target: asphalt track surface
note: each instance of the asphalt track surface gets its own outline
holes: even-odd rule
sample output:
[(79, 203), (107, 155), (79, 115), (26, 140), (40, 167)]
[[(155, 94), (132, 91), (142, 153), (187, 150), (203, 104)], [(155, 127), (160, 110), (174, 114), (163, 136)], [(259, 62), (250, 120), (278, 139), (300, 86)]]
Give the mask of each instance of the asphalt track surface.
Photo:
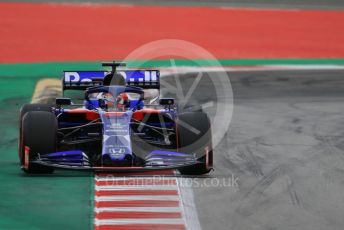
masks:
[(6, 2), (55, 2), (78, 3), (97, 3), (95, 4), (104, 3), (134, 4), (143, 5), (169, 5), (192, 6), (210, 6), (239, 7), (262, 8), (280, 8), (303, 9), (331, 9), (329, 10), (344, 9), (344, 1), (340, 0), (281, 0), (277, 1), (273, 0), (212, 0), (171, 0), (103, 0), (99, 1), (95, 0), (65, 0), (61, 1), (45, 0), (12, 0), (14, 1), (7, 0)]
[[(344, 124), (343, 120), (344, 106), (344, 71), (332, 70), (311, 70), (293, 71), (228, 72), (233, 87), (234, 103), (234, 111), (229, 130), (215, 150), (215, 171), (210, 174), (211, 178), (238, 178), (238, 187), (219, 187), (215, 186), (205, 187), (194, 186), (193, 189), (199, 220), (203, 229), (223, 229), (238, 230), (257, 229), (261, 230), (272, 229), (286, 230), (295, 229), (339, 229), (343, 229), (344, 197), (343, 193), (344, 189)], [(213, 94), (209, 94), (212, 82), (208, 76), (204, 75), (190, 100), (194, 103), (202, 104), (216, 99)], [(196, 73), (180, 76), (182, 85), (187, 89), (196, 78)], [(214, 108), (209, 108), (204, 110), (213, 117)], [(210, 178), (197, 178), (199, 184)], [(221, 97), (217, 104), (221, 106)], [(174, 78), (168, 80), (172, 84)]]

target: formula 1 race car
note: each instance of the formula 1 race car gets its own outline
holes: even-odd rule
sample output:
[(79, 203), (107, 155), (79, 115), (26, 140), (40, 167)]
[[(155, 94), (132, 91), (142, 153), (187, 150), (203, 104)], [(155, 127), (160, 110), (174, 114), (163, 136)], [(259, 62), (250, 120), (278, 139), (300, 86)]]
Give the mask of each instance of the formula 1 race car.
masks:
[(124, 172), (174, 169), (178, 169), (181, 174), (206, 174), (212, 169), (213, 158), (210, 121), (208, 117), (204, 112), (187, 111), (179, 112), (173, 98), (160, 98), (160, 72), (156, 70), (128, 70), (118, 71), (116, 67), (125, 65), (123, 63), (109, 62), (102, 65), (112, 67), (112, 71), (65, 71), (62, 80), (63, 98), (56, 98), (55, 104), (27, 104), (22, 107), (20, 113), (20, 126), (19, 153), (21, 168), (28, 173), (51, 173), (55, 169), (62, 169), (104, 171)]

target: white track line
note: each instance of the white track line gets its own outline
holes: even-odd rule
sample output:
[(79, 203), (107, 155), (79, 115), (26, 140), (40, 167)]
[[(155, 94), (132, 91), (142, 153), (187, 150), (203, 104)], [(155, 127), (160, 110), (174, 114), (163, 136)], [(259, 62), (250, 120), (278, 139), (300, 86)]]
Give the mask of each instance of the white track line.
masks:
[(95, 190), (98, 191), (111, 191), (130, 190), (176, 190), (179, 188), (175, 185), (173, 186), (167, 185), (156, 185), (142, 186), (138, 185), (120, 186), (113, 185), (115, 186), (95, 186)]
[(197, 212), (194, 201), (194, 197), (192, 188), (188, 186), (182, 186), (180, 185), (185, 185), (187, 184), (185, 180), (187, 180), (187, 178), (179, 178), (181, 177), (177, 178), (177, 179), (179, 190), (179, 194), (180, 194), (183, 211), (183, 216), (185, 220), (186, 225), (186, 229), (191, 230), (201, 230), (201, 226), (199, 221)]
[(95, 212), (119, 212), (117, 211), (126, 212), (181, 212), (181, 209), (178, 207), (109, 207), (107, 208), (95, 208)]
[(192, 67), (188, 66), (172, 67), (168, 67), (160, 68), (161, 74), (162, 77), (171, 75), (176, 74), (181, 74), (198, 72), (202, 71), (207, 73), (228, 71), (229, 72), (240, 72), (263, 71), (274, 71), (279, 70), (277, 71), (300, 70), (344, 70), (344, 65), (258, 65), (254, 66), (225, 66), (203, 67)]
[(182, 219), (176, 218), (159, 218), (143, 219), (139, 218), (131, 219), (127, 218), (129, 219), (103, 219), (101, 220), (95, 219), (95, 225), (117, 225), (136, 224), (184, 224), (184, 222)]
[(171, 195), (155, 195), (151, 196), (147, 195), (138, 195), (134, 196), (122, 195), (118, 195), (116, 196), (95, 196), (95, 201), (124, 201), (143, 200), (162, 200), (173, 201), (177, 201), (179, 200), (179, 196)]
[(141, 181), (145, 180), (157, 182), (158, 181), (171, 181), (175, 180), (175, 177), (169, 176), (157, 176), (153, 177), (145, 176), (127, 176), (123, 177), (109, 176), (95, 176), (95, 180), (98, 181), (107, 181), (110, 183), (113, 181), (123, 181), (132, 180)]

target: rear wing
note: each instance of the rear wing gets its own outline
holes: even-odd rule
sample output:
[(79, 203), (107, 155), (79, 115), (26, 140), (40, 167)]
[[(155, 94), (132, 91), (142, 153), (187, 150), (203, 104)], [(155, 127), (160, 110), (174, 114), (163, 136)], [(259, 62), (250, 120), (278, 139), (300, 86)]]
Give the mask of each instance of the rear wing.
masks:
[[(84, 90), (89, 87), (102, 85), (104, 77), (108, 74), (111, 74), (111, 72), (105, 71), (65, 71), (63, 75), (62, 83), (63, 91), (69, 89)], [(115, 73), (122, 75), (125, 78), (127, 86), (135, 86), (140, 87), (144, 89), (160, 89), (160, 70), (126, 70), (124, 71), (119, 71)]]

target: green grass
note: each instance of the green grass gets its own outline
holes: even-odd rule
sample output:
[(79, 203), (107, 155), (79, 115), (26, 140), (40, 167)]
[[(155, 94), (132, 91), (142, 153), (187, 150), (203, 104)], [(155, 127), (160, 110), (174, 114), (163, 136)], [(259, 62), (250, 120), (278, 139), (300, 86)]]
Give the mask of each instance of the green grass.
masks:
[(57, 172), (51, 175), (37, 176), (29, 176), (20, 171), (19, 164), (17, 147), (18, 139), (18, 117), (19, 109), (21, 105), (30, 101), (37, 78), (0, 77), (0, 97), (1, 115), (0, 131), (1, 135), (0, 144), (0, 179), (1, 183), (0, 190), (0, 229), (57, 229), (89, 229), (93, 228), (92, 217), (93, 208), (92, 204), (93, 194), (93, 174), (87, 173), (61, 172)]
[[(24, 64), (20, 63), (16, 64), (0, 64), (0, 76), (7, 77), (35, 78), (46, 77), (57, 77), (61, 76), (63, 70), (102, 70), (101, 62), (48, 62), (46, 63), (34, 63)], [(236, 60), (228, 59), (210, 60), (198, 59), (190, 60), (178, 59), (174, 59), (175, 66), (200, 66), (204, 67), (213, 66), (241, 66), (264, 65), (344, 65), (344, 59), (234, 59)], [(152, 68), (171, 67), (171, 60), (165, 59), (167, 60), (152, 60), (128, 61), (128, 67), (137, 68)]]

